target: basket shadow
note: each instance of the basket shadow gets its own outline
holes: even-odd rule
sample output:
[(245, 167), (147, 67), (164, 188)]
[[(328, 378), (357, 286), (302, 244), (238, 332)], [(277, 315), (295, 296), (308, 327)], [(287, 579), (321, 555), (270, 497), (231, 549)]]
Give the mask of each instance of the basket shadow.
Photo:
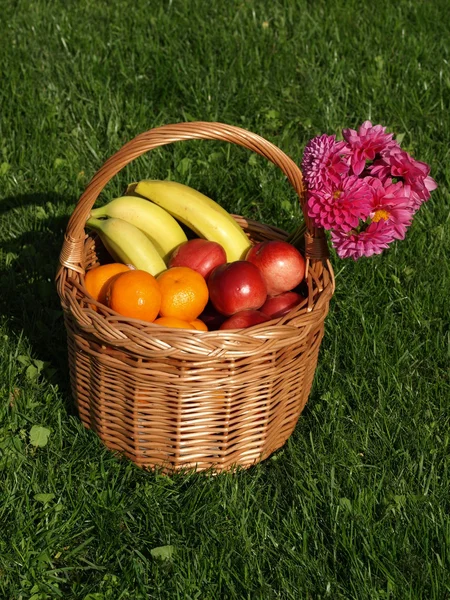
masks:
[[(23, 335), (31, 347), (31, 357), (43, 360), (45, 365), (42, 375), (59, 388), (64, 396), (68, 411), (75, 414), (75, 408), (71, 398), (67, 352), (67, 343), (62, 311), (55, 284), (55, 277), (68, 216), (46, 214), (45, 208), (50, 204), (55, 206), (68, 205), (74, 201), (52, 192), (9, 197), (3, 200), (0, 213), (5, 213), (26, 207), (36, 208), (32, 226), (27, 231), (17, 234), (6, 223), (2, 227), (2, 250), (4, 258), (0, 265), (0, 286), (2, 290), (0, 297), (0, 311), (10, 330), (18, 336)], [(16, 218), (21, 218), (19, 211)]]

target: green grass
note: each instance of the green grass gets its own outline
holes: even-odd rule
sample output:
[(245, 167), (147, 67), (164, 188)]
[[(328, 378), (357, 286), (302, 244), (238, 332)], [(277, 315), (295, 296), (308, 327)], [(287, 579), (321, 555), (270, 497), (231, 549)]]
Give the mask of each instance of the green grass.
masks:
[[(449, 140), (450, 70), (449, 6), (447, 0), (362, 2), (331, 0), (230, 1), (183, 0), (58, 2), (6, 0), (2, 4), (2, 43), (0, 47), (0, 310), (0, 597), (6, 600), (234, 599), (439, 600), (450, 599), (450, 488), (449, 484), (450, 304)], [(341, 261), (332, 255), (337, 281), (310, 401), (288, 443), (270, 459), (247, 471), (210, 477), (199, 473), (169, 478), (144, 472), (111, 454), (78, 420), (70, 397), (64, 324), (53, 281), (67, 220), (87, 182), (106, 159), (136, 134), (161, 124), (190, 120), (216, 120), (241, 126), (270, 139), (298, 162), (306, 142), (317, 133), (339, 133), (343, 126), (355, 126), (369, 118), (404, 136), (402, 145), (431, 166), (439, 187), (417, 216), (405, 240), (371, 260)], [(103, 198), (112, 198), (129, 181), (142, 176), (179, 179), (216, 198), (229, 210), (292, 230), (299, 216), (295, 195), (278, 169), (240, 148), (207, 141), (181, 143), (151, 152), (128, 166), (106, 187)], [(45, 446), (34, 447), (30, 433), (34, 425), (51, 431)], [(166, 562), (152, 556), (153, 548), (172, 545), (174, 553)]]

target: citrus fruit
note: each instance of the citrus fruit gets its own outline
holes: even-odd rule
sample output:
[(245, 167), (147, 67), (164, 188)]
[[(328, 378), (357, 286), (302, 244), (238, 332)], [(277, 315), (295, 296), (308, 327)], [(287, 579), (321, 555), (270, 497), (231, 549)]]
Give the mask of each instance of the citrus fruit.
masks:
[(189, 267), (173, 267), (164, 271), (156, 277), (161, 291), (161, 300), (160, 315), (164, 317), (175, 317), (182, 320), (190, 322), (198, 317), (206, 306), (208, 299), (208, 288), (205, 280), (203, 276)]
[(142, 270), (131, 270), (124, 273), (120, 273), (111, 279), (106, 292), (106, 300), (109, 307), (120, 314), (127, 317), (134, 318), (146, 321), (153, 321), (158, 315), (161, 302), (161, 293), (157, 282), (154, 276), (147, 272)]
[(190, 321), (190, 324), (196, 329), (202, 331), (208, 331), (208, 327), (207, 326), (202, 320), (198, 319), (194, 319), (193, 321)]
[(191, 323), (175, 317), (158, 317), (154, 322), (154, 324), (167, 327), (185, 329), (195, 329), (194, 325)]
[[(116, 275), (130, 270), (127, 265), (120, 263), (111, 263), (95, 267), (87, 272), (85, 275), (85, 287), (87, 291), (94, 299), (103, 304), (106, 304), (106, 291), (111, 278)], [(90, 306), (95, 309), (94, 305)]]

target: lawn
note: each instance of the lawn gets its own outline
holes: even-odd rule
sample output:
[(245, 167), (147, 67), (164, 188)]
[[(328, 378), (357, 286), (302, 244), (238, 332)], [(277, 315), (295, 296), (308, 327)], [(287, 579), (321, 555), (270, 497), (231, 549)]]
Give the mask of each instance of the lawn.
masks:
[[(447, 0), (359, 1), (309, 0), (184, 0), (47, 2), (43, 0), (3, 0), (0, 57), (0, 597), (9, 600), (122, 600), (166, 599), (307, 600), (441, 600), (450, 599), (450, 334), (450, 222), (449, 218), (450, 140), (450, 7)], [(104, 448), (94, 433), (83, 428), (75, 410), (69, 388), (65, 330), (54, 278), (67, 221), (86, 184), (107, 158), (134, 136), (157, 125), (194, 120), (219, 121), (244, 127), (274, 142), (298, 163), (308, 140), (319, 133), (340, 134), (342, 127), (356, 127), (366, 119), (385, 125), (417, 159), (427, 162), (439, 186), (419, 212), (405, 238), (380, 256), (355, 262), (332, 255), (337, 287), (330, 308), (310, 399), (290, 440), (270, 458), (246, 471), (209, 476), (198, 472), (170, 477), (144, 471)], [(104, 189), (104, 200), (119, 194), (127, 182), (143, 177), (176, 179), (201, 190), (233, 212), (292, 231), (300, 219), (296, 197), (280, 170), (247, 150), (218, 142), (190, 141), (155, 150), (131, 163)], [(164, 560), (154, 550), (167, 545), (173, 552)]]

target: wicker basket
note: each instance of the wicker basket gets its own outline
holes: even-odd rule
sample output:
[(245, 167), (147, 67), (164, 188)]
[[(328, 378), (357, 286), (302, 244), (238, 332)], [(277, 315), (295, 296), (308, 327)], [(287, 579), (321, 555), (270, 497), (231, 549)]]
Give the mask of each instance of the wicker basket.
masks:
[[(265, 157), (280, 168), (296, 191), (303, 206), (303, 189), (301, 171), (281, 150), (263, 138), (240, 128), (218, 123), (196, 122), (163, 126), (139, 135), (110, 158), (96, 174), (81, 197), (68, 223), (56, 279), (67, 331), (71, 385), (78, 412), (84, 425), (95, 430), (107, 447), (123, 453), (139, 466), (171, 472), (186, 468), (220, 471), (252, 465), (264, 459), (283, 445), (293, 431), (307, 400), (313, 379), (330, 299), (335, 288), (324, 231), (314, 228), (306, 216), (305, 250), (307, 261), (308, 298), (286, 316), (244, 330), (203, 332), (159, 327), (151, 323), (125, 318), (99, 304), (95, 311), (84, 287), (84, 273), (99, 263), (100, 244), (98, 238), (85, 234), (85, 224), (96, 199), (108, 181), (133, 159), (150, 150), (177, 141), (199, 139), (221, 140), (240, 145)], [(235, 216), (252, 240), (285, 239), (287, 234), (281, 230)]]

